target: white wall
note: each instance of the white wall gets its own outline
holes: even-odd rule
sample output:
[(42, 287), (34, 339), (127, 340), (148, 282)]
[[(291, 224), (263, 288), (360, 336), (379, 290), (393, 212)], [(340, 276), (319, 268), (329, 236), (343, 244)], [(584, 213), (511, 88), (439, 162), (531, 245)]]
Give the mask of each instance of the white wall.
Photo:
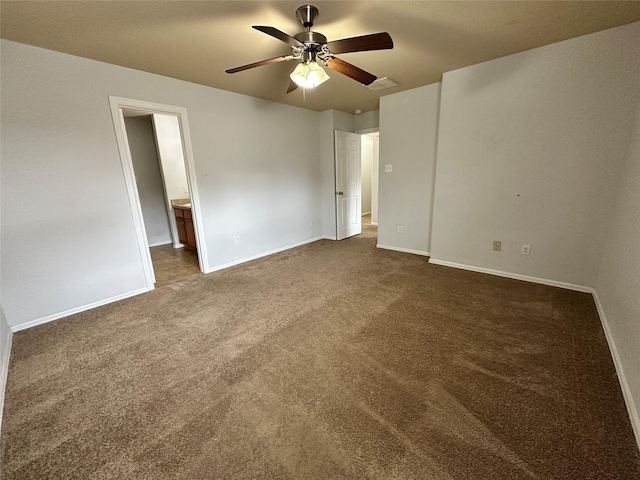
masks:
[(169, 213), (169, 221), (174, 247), (178, 248), (183, 245), (180, 243), (172, 201), (191, 198), (183, 149), (183, 143), (178, 115), (153, 114), (152, 119), (160, 164), (162, 178), (165, 194), (166, 209)]
[(168, 200), (190, 198), (187, 177), (180, 128), (178, 117), (174, 115), (152, 114), (153, 122), (155, 130), (158, 152), (160, 159), (165, 188)]
[[(596, 296), (601, 315), (608, 330), (608, 339), (614, 353), (614, 359), (618, 358), (618, 373), (621, 378), (627, 401), (635, 429), (636, 438), (640, 447), (640, 247), (640, 87), (627, 99), (636, 106), (636, 120), (632, 125), (635, 136), (629, 144), (626, 162), (622, 170), (618, 184), (615, 189), (617, 196), (615, 206), (611, 213), (611, 224), (607, 234), (603, 255), (596, 283)], [(640, 35), (636, 44), (640, 45)], [(640, 69), (640, 63), (636, 63), (636, 67)]]
[(125, 118), (125, 122), (130, 150), (136, 178), (136, 182), (143, 216), (145, 229), (149, 245), (159, 245), (173, 242), (169, 224), (165, 194), (152, 121), (150, 116)]
[[(430, 250), (431, 218), (435, 161), (440, 84), (434, 84), (382, 97), (380, 101), (379, 189), (379, 207), (378, 246), (427, 255)], [(392, 173), (385, 173), (385, 164), (392, 165)], [(397, 225), (403, 225), (403, 234), (397, 234)]]
[(379, 110), (375, 110), (373, 111), (365, 112), (358, 115), (354, 115), (353, 120), (353, 127), (355, 132), (362, 130), (370, 130), (379, 127)]
[(372, 197), (371, 214), (371, 223), (377, 226), (378, 222), (379, 189), (379, 135), (375, 134), (373, 138), (372, 172), (372, 188), (371, 193)]
[(10, 357), (10, 353), (12, 341), (12, 333), (6, 320), (3, 308), (0, 304), (0, 431), (1, 431), (3, 411), (4, 401)]
[(372, 178), (373, 156), (373, 136), (363, 135), (361, 137), (361, 210), (363, 214), (371, 213), (372, 191)]
[(333, 117), (331, 109), (319, 114), (319, 122), (318, 135), (320, 144), (321, 168), (321, 192), (320, 203), (322, 214), (321, 222), (322, 226), (322, 234), (324, 238), (332, 239), (336, 239), (335, 206), (335, 168), (333, 164), (333, 150), (334, 146), (333, 133)]
[[(638, 92), (638, 23), (539, 48), (447, 73), (443, 78), (432, 247), (432, 259), (537, 278), (581, 287), (594, 285), (606, 237), (606, 226), (614, 206), (614, 193), (629, 146), (636, 110), (629, 98)], [(492, 240), (502, 240), (502, 253), (492, 252)], [(522, 244), (531, 244), (530, 256), (520, 255)]]
[[(2, 161), (1, 193), (3, 234), (2, 245), (2, 299), (8, 325), (19, 328), (59, 317), (90, 306), (143, 291), (145, 280), (107, 98), (111, 95), (185, 107), (188, 111), (201, 207), (210, 270), (320, 237), (321, 233), (321, 161), (319, 149), (317, 113), (121, 67), (10, 42), (1, 41)], [(241, 236), (241, 245), (234, 245), (235, 235)]]

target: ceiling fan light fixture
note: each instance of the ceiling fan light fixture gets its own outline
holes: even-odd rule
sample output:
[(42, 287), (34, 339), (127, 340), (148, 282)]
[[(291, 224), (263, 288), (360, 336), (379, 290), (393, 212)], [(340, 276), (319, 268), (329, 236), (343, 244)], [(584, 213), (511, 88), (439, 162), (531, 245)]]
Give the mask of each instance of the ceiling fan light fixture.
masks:
[(330, 41), (322, 34), (311, 30), (318, 13), (318, 9), (311, 5), (303, 5), (297, 9), (296, 14), (306, 30), (291, 36), (273, 27), (253, 24), (253, 28), (274, 38), (290, 46), (292, 54), (272, 58), (225, 70), (231, 74), (269, 64), (293, 60), (297, 60), (298, 64), (290, 76), (290, 81), (286, 93), (290, 93), (300, 87), (305, 89), (314, 88), (320, 85), (331, 77), (323, 70), (322, 66), (346, 76), (364, 85), (369, 85), (375, 82), (376, 76), (335, 56), (337, 54), (389, 49), (393, 49), (393, 41), (387, 32), (370, 34)]
[(299, 63), (290, 75), (291, 80), (301, 87), (306, 88), (314, 88), (321, 84), (330, 78), (330, 77), (316, 61), (311, 61), (306, 63), (304, 62)]

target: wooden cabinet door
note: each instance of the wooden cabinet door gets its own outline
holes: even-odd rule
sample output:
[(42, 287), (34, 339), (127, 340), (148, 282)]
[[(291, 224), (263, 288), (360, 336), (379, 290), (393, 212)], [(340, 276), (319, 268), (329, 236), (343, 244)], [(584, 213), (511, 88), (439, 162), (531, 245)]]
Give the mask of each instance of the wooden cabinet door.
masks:
[(174, 208), (174, 211), (179, 242), (185, 245), (187, 244), (187, 235), (186, 231), (185, 220), (183, 217), (183, 210), (178, 208)]
[[(184, 218), (184, 225), (185, 229), (186, 241), (185, 245), (191, 248), (195, 249), (196, 247), (195, 233), (194, 229), (193, 220), (190, 218)], [(183, 243), (185, 242), (180, 242)]]
[(195, 233), (191, 210), (177, 207), (174, 207), (174, 211), (178, 235), (179, 242), (189, 249), (196, 249), (196, 244)]

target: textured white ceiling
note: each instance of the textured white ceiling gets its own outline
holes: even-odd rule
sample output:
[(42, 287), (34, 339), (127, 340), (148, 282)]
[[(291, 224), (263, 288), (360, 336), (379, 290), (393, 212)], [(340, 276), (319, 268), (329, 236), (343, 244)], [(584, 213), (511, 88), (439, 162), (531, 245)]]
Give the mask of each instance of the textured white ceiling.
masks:
[(285, 94), (295, 62), (272, 64), (233, 74), (224, 73), (228, 68), (291, 53), (287, 45), (250, 27), (254, 25), (272, 26), (291, 35), (304, 30), (294, 14), (303, 1), (35, 1), (4, 1), (0, 3), (0, 35), (6, 39), (141, 70), (313, 110), (369, 111), (378, 108), (379, 96), (437, 82), (445, 72), (551, 43), (640, 20), (640, 2), (582, 1), (575, 2), (509, 1), (484, 2), (378, 1), (313, 1), (320, 12), (313, 29), (331, 40), (386, 31), (394, 39), (394, 50), (342, 54), (338, 57), (380, 77), (390, 77), (401, 85), (377, 93), (336, 72), (330, 71), (331, 79), (316, 89)]

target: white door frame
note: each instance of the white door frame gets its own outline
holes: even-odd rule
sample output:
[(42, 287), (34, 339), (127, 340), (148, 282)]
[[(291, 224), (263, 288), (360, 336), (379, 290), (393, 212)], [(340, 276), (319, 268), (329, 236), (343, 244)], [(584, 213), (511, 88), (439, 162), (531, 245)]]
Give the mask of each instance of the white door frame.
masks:
[(144, 271), (146, 287), (150, 289), (154, 288), (155, 278), (142, 212), (129, 145), (122, 109), (129, 109), (140, 110), (150, 113), (176, 115), (179, 120), (188, 186), (190, 192), (200, 271), (206, 272), (205, 266), (208, 265), (206, 246), (197, 185), (194, 160), (186, 108), (114, 96), (109, 96), (109, 102), (121, 161), (131, 210), (135, 228), (139, 251)]

